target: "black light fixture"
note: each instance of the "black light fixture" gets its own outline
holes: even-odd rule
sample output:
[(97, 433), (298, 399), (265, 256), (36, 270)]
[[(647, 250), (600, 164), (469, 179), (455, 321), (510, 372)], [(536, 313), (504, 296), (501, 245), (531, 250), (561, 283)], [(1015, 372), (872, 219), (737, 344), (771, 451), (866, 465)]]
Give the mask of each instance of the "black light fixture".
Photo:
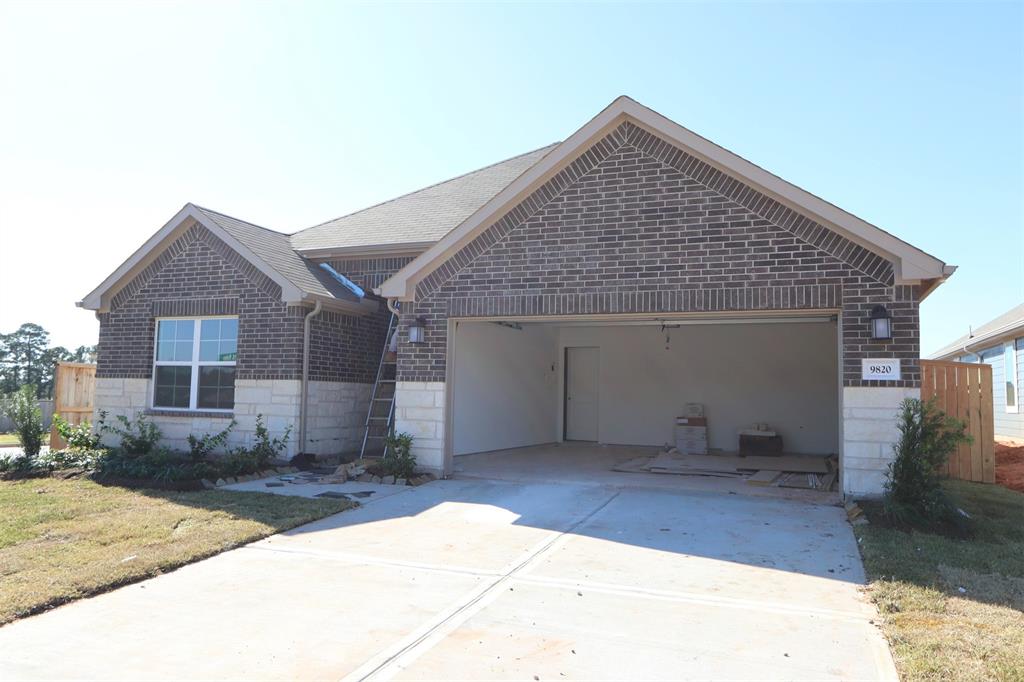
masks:
[(422, 317), (418, 317), (409, 327), (409, 342), (414, 345), (423, 345), (426, 343), (425, 338), (425, 330), (426, 320)]
[(870, 314), (871, 330), (871, 335), (873, 340), (888, 340), (892, 338), (892, 328), (890, 315), (884, 305), (875, 305), (872, 309)]

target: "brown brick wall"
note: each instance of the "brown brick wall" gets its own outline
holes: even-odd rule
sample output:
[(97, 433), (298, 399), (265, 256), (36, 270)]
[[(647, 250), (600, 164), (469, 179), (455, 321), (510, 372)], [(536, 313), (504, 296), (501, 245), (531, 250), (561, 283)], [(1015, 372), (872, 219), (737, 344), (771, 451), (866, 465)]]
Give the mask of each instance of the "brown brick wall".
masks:
[[(615, 131), (476, 238), (417, 286), (417, 302), (403, 318), (402, 340), (410, 320), (420, 315), (428, 319), (426, 346), (402, 345), (398, 379), (408, 381), (444, 381), (447, 317), (607, 313), (653, 313), (834, 308), (843, 311), (844, 385), (860, 385), (860, 358), (874, 356), (902, 358), (904, 381), (885, 385), (919, 386), (917, 296), (912, 287), (894, 286), (890, 263), (628, 123)], [(894, 316), (894, 340), (889, 344), (869, 340), (867, 317), (875, 303), (884, 303)]]
[(373, 288), (377, 287), (403, 267), (413, 260), (414, 256), (403, 256), (401, 257), (352, 258), (330, 260), (326, 261), (332, 268), (341, 273), (364, 289), (369, 294)]
[(299, 377), (301, 368), (302, 309), (288, 306), (280, 302), (280, 288), (203, 227), (194, 225), (172, 243), (156, 260), (112, 298), (110, 311), (100, 315), (100, 327), (97, 377), (151, 378), (156, 315), (217, 314), (239, 314), (237, 377), (241, 379), (293, 379)]
[(363, 383), (374, 383), (386, 333), (389, 315), (385, 306), (381, 302), (381, 308), (376, 314), (358, 317), (325, 310), (311, 320), (309, 379), (316, 381), (333, 381)]

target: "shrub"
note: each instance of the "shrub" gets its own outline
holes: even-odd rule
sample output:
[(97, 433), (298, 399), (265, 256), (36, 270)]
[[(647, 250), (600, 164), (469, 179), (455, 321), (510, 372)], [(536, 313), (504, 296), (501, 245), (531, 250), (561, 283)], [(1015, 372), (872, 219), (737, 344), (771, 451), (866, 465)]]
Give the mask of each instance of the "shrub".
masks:
[(69, 450), (96, 450), (99, 446), (101, 435), (93, 432), (92, 426), (89, 421), (83, 421), (79, 424), (73, 425), (57, 413), (53, 417), (53, 423), (58, 433), (66, 443)]
[(116, 416), (117, 424), (109, 426), (103, 425), (102, 430), (111, 432), (120, 438), (121, 449), (128, 455), (142, 455), (152, 453), (162, 436), (161, 430), (154, 424), (146, 419), (145, 414), (139, 413), (133, 421), (122, 415)]
[(902, 402), (898, 425), (900, 436), (894, 447), (895, 458), (888, 468), (885, 490), (885, 509), (890, 518), (897, 523), (926, 528), (931, 528), (944, 524), (959, 524), (955, 507), (942, 490), (939, 470), (959, 444), (970, 441), (964, 421), (948, 416), (936, 407), (934, 400), (907, 399)]
[(51, 471), (65, 469), (83, 469), (90, 470), (95, 468), (98, 460), (108, 452), (104, 449), (90, 448), (68, 448), (63, 450), (52, 450), (37, 459), (38, 467)]
[(19, 390), (3, 398), (0, 402), (0, 410), (10, 418), (14, 425), (15, 431), (24, 452), (24, 458), (31, 460), (37, 456), (42, 446), (46, 431), (42, 421), (42, 415), (37, 400), (35, 388), (30, 385), (25, 385)]
[(190, 458), (194, 461), (205, 461), (216, 449), (224, 447), (232, 430), (233, 430), (237, 423), (233, 418), (228, 426), (222, 431), (214, 435), (206, 434), (199, 438), (190, 434), (187, 438), (190, 448)]
[(264, 423), (262, 414), (258, 414), (256, 420), (256, 442), (253, 447), (248, 450), (258, 469), (266, 468), (270, 461), (280, 456), (286, 449), (292, 428), (290, 424), (281, 437), (270, 438), (269, 432)]
[(132, 455), (122, 452), (108, 452), (96, 461), (96, 471), (101, 478), (105, 477), (149, 480), (160, 482), (188, 481), (206, 478), (217, 479), (219, 474), (217, 467), (208, 462), (196, 462), (185, 459), (184, 455), (158, 448), (146, 453)]
[(385, 475), (392, 475), (398, 478), (409, 478), (413, 476), (415, 471), (416, 459), (411, 450), (413, 436), (405, 432), (396, 434), (390, 433), (385, 440), (385, 452), (379, 466)]
[(36, 457), (30, 457), (23, 454), (16, 457), (10, 457), (4, 456), (0, 451), (0, 474), (11, 475), (27, 475), (41, 472)]
[(242, 476), (259, 472), (267, 467), (267, 463), (258, 459), (253, 450), (243, 448), (239, 448), (229, 453), (228, 457), (218, 464), (221, 471), (221, 475), (230, 477), (237, 476)]

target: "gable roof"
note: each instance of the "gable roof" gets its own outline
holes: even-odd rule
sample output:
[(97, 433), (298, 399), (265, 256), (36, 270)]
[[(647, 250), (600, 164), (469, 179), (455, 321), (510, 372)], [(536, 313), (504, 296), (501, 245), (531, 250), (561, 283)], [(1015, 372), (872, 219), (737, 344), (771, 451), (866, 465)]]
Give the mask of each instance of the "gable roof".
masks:
[(588, 151), (590, 147), (623, 123), (628, 121), (680, 148), (734, 178), (799, 213), (808, 216), (833, 231), (892, 262), (896, 284), (924, 284), (921, 299), (955, 270), (938, 259), (853, 215), (789, 183), (627, 97), (618, 98), (589, 122), (551, 150), (463, 221), (377, 289), (380, 295), (400, 300), (413, 300), (416, 284), (442, 265), (476, 237), (555, 175)]
[(111, 295), (117, 291), (122, 283), (130, 281), (158, 256), (163, 249), (194, 224), (202, 225), (265, 275), (281, 287), (283, 303), (321, 300), (328, 307), (356, 314), (364, 314), (378, 308), (377, 302), (364, 299), (312, 262), (302, 257), (292, 249), (287, 235), (280, 233), (190, 203), (185, 206), (102, 283), (78, 303), (80, 307), (101, 311), (107, 309)]
[(335, 253), (346, 250), (383, 249), (393, 250), (401, 244), (418, 251), (435, 242), (461, 223), (511, 182), (558, 145), (552, 144), (424, 188), (298, 232), (291, 236), (291, 246), (301, 253), (309, 255), (325, 252)]
[(978, 350), (986, 347), (986, 342), (994, 343), (1005, 337), (1024, 335), (1024, 304), (1020, 304), (990, 321), (975, 328), (968, 334), (961, 337), (932, 354), (929, 358), (939, 360), (946, 359), (964, 354), (965, 346)]

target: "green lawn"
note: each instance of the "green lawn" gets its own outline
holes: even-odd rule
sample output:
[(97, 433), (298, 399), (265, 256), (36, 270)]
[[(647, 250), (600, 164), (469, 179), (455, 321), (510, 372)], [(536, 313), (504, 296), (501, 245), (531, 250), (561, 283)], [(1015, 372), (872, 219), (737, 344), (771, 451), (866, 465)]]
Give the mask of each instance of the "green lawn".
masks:
[[(908, 533), (876, 524), (855, 526), (870, 584), (870, 593), (882, 614), (884, 630), (889, 640), (903, 681), (922, 680), (1024, 680), (1024, 494), (993, 485), (951, 482), (946, 487), (973, 520), (974, 538), (963, 540), (916, 532)], [(877, 510), (866, 504), (870, 517)]]
[(0, 446), (15, 445), (19, 445), (20, 443), (16, 434), (10, 433), (0, 433)]
[(260, 493), (217, 491), (182, 492), (140, 491), (98, 484), (86, 479), (66, 480), (45, 478), (0, 482), (0, 624), (37, 611), (159, 573), (354, 506), (346, 500), (297, 498)]

